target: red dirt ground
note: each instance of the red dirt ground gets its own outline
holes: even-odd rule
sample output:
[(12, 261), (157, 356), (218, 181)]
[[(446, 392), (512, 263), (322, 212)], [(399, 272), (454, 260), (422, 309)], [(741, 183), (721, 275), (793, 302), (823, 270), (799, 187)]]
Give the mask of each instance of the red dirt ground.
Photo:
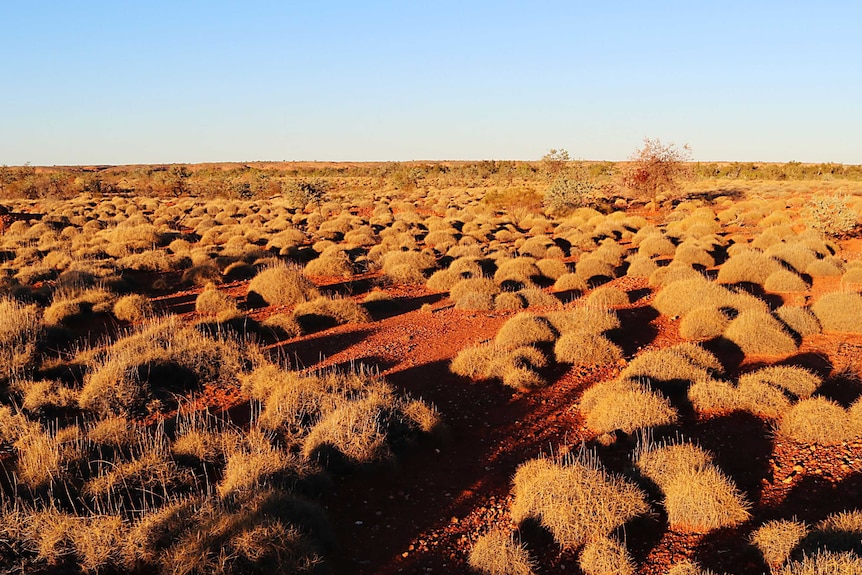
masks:
[[(454, 309), (444, 297), (417, 286), (387, 289), (395, 298), (395, 309), (369, 324), (340, 326), (271, 346), (270, 350), (303, 369), (362, 363), (375, 368), (395, 387), (436, 405), (446, 424), (447, 436), (415, 447), (390, 466), (338, 477), (323, 501), (336, 530), (340, 546), (332, 561), (336, 574), (468, 573), (467, 558), (472, 543), (492, 525), (512, 525), (509, 515), (511, 478), (519, 464), (540, 454), (565, 452), (589, 443), (611, 470), (623, 472), (630, 467), (631, 438), (622, 438), (606, 448), (594, 443), (595, 435), (585, 428), (576, 405), (582, 392), (596, 382), (613, 377), (623, 365), (600, 369), (573, 368), (550, 373), (552, 384), (546, 388), (521, 394), (498, 383), (471, 381), (449, 373), (448, 363), (463, 347), (492, 338), (513, 312), (477, 312)], [(792, 444), (774, 439), (769, 423), (745, 414), (709, 417), (684, 413), (681, 434), (695, 439), (714, 454), (720, 467), (736, 481), (752, 502), (753, 519), (739, 528), (698, 535), (669, 531), (660, 504), (660, 494), (652, 493), (655, 515), (630, 523), (624, 536), (641, 574), (662, 574), (676, 561), (690, 557), (713, 571), (756, 575), (768, 569), (746, 539), (752, 530), (768, 519), (796, 517), (813, 523), (833, 511), (855, 508), (862, 492), (862, 442), (829, 447)], [(843, 368), (862, 370), (862, 338), (821, 335), (804, 340), (797, 355), (783, 361), (813, 368), (847, 403), (860, 394), (859, 382), (833, 376)], [(680, 342), (676, 322), (654, 313), (649, 305), (653, 295), (644, 281), (621, 278), (610, 284), (645, 294), (636, 303), (619, 310), (625, 341), (619, 341), (629, 358), (644, 347), (663, 348)], [(547, 534), (527, 526), (520, 534), (541, 566), (540, 573), (579, 573), (576, 552), (560, 550)], [(157, 305), (191, 317), (197, 289), (155, 298)], [(239, 394), (220, 390), (207, 390), (195, 401), (227, 409), (244, 401)], [(723, 358), (731, 376), (782, 358)], [(347, 286), (343, 280), (316, 278), (325, 289), (351, 294), (352, 288), (375, 278), (363, 275)], [(815, 280), (811, 295), (836, 289), (833, 278)], [(247, 283), (237, 282), (221, 288), (243, 301)], [(257, 321), (274, 310), (249, 310)], [(424, 302), (431, 305), (431, 311), (418, 309)], [(858, 243), (844, 246), (852, 250), (862, 248)]]

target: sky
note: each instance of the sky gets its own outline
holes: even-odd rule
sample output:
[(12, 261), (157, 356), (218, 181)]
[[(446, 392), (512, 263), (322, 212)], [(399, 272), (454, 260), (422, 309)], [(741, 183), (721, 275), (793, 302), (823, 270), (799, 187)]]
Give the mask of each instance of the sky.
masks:
[(691, 147), (695, 161), (784, 161), (862, 163), (862, 2), (854, 1), (590, 1), (302, 1), (88, 1), (0, 0), (0, 165), (49, 165), (311, 160), (356, 161), (539, 159), (552, 148), (567, 150), (574, 159), (625, 160), (649, 137)]

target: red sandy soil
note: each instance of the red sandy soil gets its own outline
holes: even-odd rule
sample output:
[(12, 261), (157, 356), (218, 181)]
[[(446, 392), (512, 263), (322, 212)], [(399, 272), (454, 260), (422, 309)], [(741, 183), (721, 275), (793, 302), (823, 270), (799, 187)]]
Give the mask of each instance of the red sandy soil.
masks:
[[(468, 573), (467, 557), (474, 540), (494, 525), (516, 527), (509, 517), (511, 479), (518, 465), (541, 454), (563, 453), (586, 445), (597, 450), (606, 467), (621, 473), (631, 469), (630, 455), (635, 439), (625, 437), (604, 448), (584, 425), (577, 406), (580, 394), (594, 383), (614, 377), (625, 364), (602, 369), (562, 368), (549, 372), (549, 387), (522, 393), (495, 382), (475, 382), (449, 373), (448, 363), (464, 347), (490, 339), (514, 312), (454, 310), (447, 298), (418, 286), (390, 286), (387, 290), (395, 299), (395, 308), (368, 324), (340, 326), (273, 345), (269, 349), (298, 369), (363, 364), (377, 369), (396, 388), (435, 404), (446, 424), (446, 436), (414, 447), (394, 464), (336, 477), (323, 502), (335, 528), (339, 546), (332, 559), (335, 574)], [(652, 493), (654, 515), (630, 523), (624, 536), (641, 574), (662, 574), (674, 563), (687, 557), (718, 573), (759, 574), (768, 571), (756, 550), (746, 542), (752, 530), (769, 519), (796, 517), (813, 523), (832, 512), (856, 508), (862, 491), (862, 441), (829, 447), (802, 445), (776, 440), (769, 423), (747, 414), (711, 417), (685, 412), (679, 435), (694, 439), (713, 453), (719, 466), (734, 479), (752, 503), (752, 520), (740, 527), (700, 535), (669, 531), (660, 503), (661, 493)], [(731, 377), (776, 361), (806, 366), (821, 375), (832, 397), (848, 404), (862, 392), (858, 380), (834, 375), (844, 369), (862, 371), (862, 337), (821, 335), (805, 339), (796, 355), (790, 358), (721, 357)], [(610, 283), (642, 296), (630, 306), (617, 310), (623, 325), (617, 340), (630, 359), (643, 348), (663, 348), (679, 343), (678, 322), (659, 315), (649, 306), (654, 294), (643, 281), (623, 277)], [(579, 573), (576, 551), (562, 550), (541, 529), (525, 526), (519, 532), (544, 573)], [(235, 390), (207, 389), (192, 402), (222, 410), (241, 408), (246, 400)], [(198, 289), (154, 297), (155, 305), (195, 320), (194, 302)], [(376, 278), (371, 273), (346, 283), (341, 278), (315, 278), (324, 289), (359, 298)], [(817, 278), (808, 297), (837, 289), (837, 278)], [(243, 303), (248, 282), (236, 282), (221, 287)], [(862, 256), (862, 240), (846, 241), (844, 257)], [(258, 322), (278, 309), (248, 310)], [(805, 304), (806, 296), (785, 297), (788, 303)], [(419, 309), (426, 302), (432, 311)]]

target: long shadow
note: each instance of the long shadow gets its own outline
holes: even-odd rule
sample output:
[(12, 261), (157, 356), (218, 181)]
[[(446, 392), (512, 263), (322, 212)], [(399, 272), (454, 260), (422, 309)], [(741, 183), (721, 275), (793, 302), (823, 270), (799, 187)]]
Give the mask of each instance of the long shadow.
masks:
[(770, 463), (773, 447), (769, 425), (762, 420), (746, 412), (735, 412), (724, 416), (715, 417), (696, 423), (693, 434), (701, 446), (713, 454), (715, 464), (735, 481), (738, 487), (747, 494), (750, 501), (758, 501), (761, 495), (763, 478), (771, 479), (772, 468)]
[(744, 528), (727, 528), (715, 530), (703, 536), (696, 548), (694, 558), (704, 569), (708, 569), (712, 572), (724, 573), (730, 564), (736, 566), (732, 572), (737, 575), (760, 575), (770, 572), (761, 554), (748, 540), (748, 529)]
[(710, 340), (702, 343), (702, 347), (713, 354), (723, 366), (725, 372), (729, 374), (735, 372), (746, 357), (739, 346), (722, 336)]
[[(431, 565), (436, 573), (445, 562), (449, 572), (458, 572), (456, 558), (433, 550), (419, 554), (408, 552), (399, 557), (409, 544), (424, 533), (434, 532), (441, 537), (456, 537), (444, 527), (458, 522), (477, 510), (503, 501), (509, 493), (511, 478), (521, 463), (560, 444), (571, 430), (571, 420), (560, 416), (561, 405), (569, 405), (584, 387), (556, 393), (551, 389), (520, 394), (496, 382), (472, 381), (450, 374), (447, 361), (440, 360), (387, 375), (387, 381), (396, 388), (438, 406), (448, 430), (448, 437), (433, 449), (420, 446), (407, 452), (398, 462), (397, 469), (367, 477), (347, 476), (326, 501), (345, 549), (334, 566), (338, 573), (368, 573), (389, 572), (397, 556), (397, 567), (405, 572), (422, 572)], [(559, 558), (559, 549), (546, 541), (538, 551)]]
[(856, 373), (848, 371), (840, 371), (825, 378), (822, 384), (815, 394), (815, 395), (828, 398), (838, 403), (847, 408), (862, 396), (862, 382)]
[(448, 294), (442, 293), (410, 298), (398, 298), (382, 301), (378, 304), (372, 305), (366, 305), (366, 309), (371, 313), (374, 320), (381, 320), (390, 318), (399, 315), (415, 311), (426, 304), (433, 305), (445, 299)]
[(316, 335), (308, 338), (283, 342), (279, 343), (268, 348), (269, 353), (300, 368), (309, 367), (319, 362), (321, 358), (331, 356), (363, 341), (373, 331), (369, 329), (360, 329), (354, 331)]
[(620, 327), (607, 332), (608, 337), (622, 348), (625, 356), (630, 357), (635, 355), (640, 348), (653, 342), (660, 332), (652, 323), (660, 314), (652, 306), (642, 306), (640, 307), (617, 310), (617, 315), (620, 321)]

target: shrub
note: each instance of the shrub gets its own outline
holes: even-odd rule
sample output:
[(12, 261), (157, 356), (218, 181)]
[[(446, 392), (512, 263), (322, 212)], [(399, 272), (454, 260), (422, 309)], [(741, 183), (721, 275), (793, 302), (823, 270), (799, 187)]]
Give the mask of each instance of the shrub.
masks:
[(527, 307), (547, 308), (556, 309), (563, 307), (560, 300), (538, 288), (529, 288), (529, 287), (517, 291), (516, 294), (524, 300)]
[(302, 327), (292, 314), (273, 314), (264, 320), (261, 325), (266, 328), (272, 330), (279, 339), (284, 338), (288, 339), (298, 337), (302, 334)]
[(589, 332), (571, 332), (561, 336), (556, 342), (554, 348), (555, 357), (558, 362), (579, 365), (606, 365), (618, 362), (623, 356), (623, 352), (620, 347), (602, 335)]
[(814, 277), (826, 277), (830, 276), (834, 277), (841, 276), (844, 272), (843, 266), (834, 261), (831, 261), (827, 259), (821, 259), (814, 261), (805, 268), (805, 273)]
[(148, 298), (139, 294), (131, 294), (119, 298), (115, 303), (113, 308), (113, 312), (116, 318), (121, 321), (134, 322), (139, 322), (145, 320), (153, 315), (153, 308)]
[(570, 458), (559, 464), (545, 459), (534, 459), (519, 466), (515, 473), (511, 516), (516, 523), (531, 518), (538, 520), (542, 526), (549, 530), (559, 545), (565, 549), (579, 548), (589, 541), (607, 535), (630, 520), (648, 511), (649, 507), (642, 492), (633, 484), (621, 478), (608, 474), (595, 461)]
[(824, 331), (829, 332), (862, 333), (862, 295), (850, 292), (833, 292), (822, 295), (810, 308), (819, 321)]
[(826, 551), (822, 551), (810, 556), (806, 556), (798, 561), (791, 561), (776, 571), (776, 575), (849, 575), (862, 572), (862, 558), (854, 553), (837, 553)]
[(704, 379), (709, 379), (711, 372), (722, 372), (722, 367), (713, 354), (694, 344), (681, 344), (673, 347), (657, 350), (646, 351), (635, 357), (621, 373), (621, 376), (634, 379), (649, 378), (653, 383), (672, 382), (693, 382)]
[(804, 220), (809, 227), (829, 236), (838, 237), (845, 236), (854, 230), (857, 224), (857, 215), (848, 205), (848, 197), (833, 195), (815, 195), (809, 201), (808, 206), (804, 212)]
[(770, 314), (762, 311), (752, 310), (745, 310), (729, 323), (724, 333), (724, 337), (736, 344), (746, 355), (787, 355), (796, 351), (797, 345), (793, 338), (784, 329), (783, 325)]
[(425, 252), (413, 251), (394, 251), (384, 254), (382, 261), (382, 269), (385, 276), (390, 280), (397, 283), (424, 283), (426, 274), (437, 266), (433, 256)]
[(660, 447), (646, 446), (638, 453), (637, 466), (641, 473), (659, 486), (665, 497), (664, 503), (671, 529), (702, 533), (725, 527), (735, 526), (749, 519), (748, 504), (733, 482), (721, 473), (712, 463), (709, 454), (690, 444), (673, 444)]
[(499, 285), (511, 284), (515, 286), (519, 289), (523, 287), (532, 286), (536, 280), (540, 279), (543, 275), (533, 258), (525, 257), (512, 258), (501, 263), (494, 275), (494, 281)]
[(638, 254), (650, 258), (654, 258), (658, 256), (673, 256), (676, 250), (676, 246), (663, 234), (654, 234), (644, 238), (638, 245)]
[(590, 182), (583, 179), (576, 179), (568, 175), (564, 174), (557, 177), (545, 191), (542, 199), (543, 204), (550, 214), (564, 214), (569, 213), (580, 207), (592, 204), (600, 197), (600, 191)]
[(330, 298), (323, 295), (313, 300), (299, 304), (294, 308), (293, 315), (303, 329), (310, 330), (319, 327), (327, 327), (331, 324), (338, 325), (348, 323), (365, 323), (370, 321), (370, 317), (365, 308), (350, 299), (338, 298)]
[(508, 320), (497, 333), (494, 341), (496, 346), (510, 349), (543, 342), (552, 343), (557, 339), (558, 334), (549, 320), (544, 317), (522, 312)]
[(690, 178), (692, 173), (688, 163), (691, 159), (691, 150), (686, 144), (682, 148), (678, 148), (673, 144), (663, 144), (660, 140), (644, 138), (644, 147), (637, 150), (623, 169), (622, 177), (624, 185), (633, 191), (637, 196), (645, 199), (654, 200), (658, 198), (660, 194), (674, 194), (679, 188), (682, 180)]
[(670, 266), (658, 267), (649, 277), (649, 285), (652, 287), (660, 287), (687, 280), (692, 280), (705, 279), (701, 273), (688, 265), (671, 262)]
[(648, 257), (638, 254), (634, 254), (628, 258), (629, 265), (625, 274), (629, 277), (640, 278), (650, 278), (659, 268), (655, 261)]
[(584, 413), (587, 427), (598, 433), (608, 433), (619, 429), (630, 434), (636, 430), (650, 427), (668, 425), (676, 422), (678, 417), (676, 411), (665, 397), (646, 386), (630, 380), (622, 379), (603, 382), (593, 386), (582, 394), (580, 402), (580, 410)]
[(499, 528), (495, 528), (477, 539), (470, 552), (468, 559), (469, 566), (483, 575), (534, 575), (534, 570), (535, 563), (524, 546), (513, 540), (512, 536)]
[(315, 285), (303, 276), (300, 268), (280, 265), (262, 271), (250, 281), (248, 288), (248, 297), (251, 302), (262, 303), (272, 306), (286, 306), (299, 304), (316, 298), (320, 295)]
[(803, 522), (784, 520), (773, 520), (765, 523), (751, 534), (751, 543), (758, 548), (772, 571), (777, 571), (780, 566), (789, 560), (792, 552), (808, 533), (808, 528)]
[(564, 291), (572, 291), (583, 292), (587, 290), (588, 288), (587, 282), (579, 275), (575, 273), (570, 273), (568, 272), (557, 277), (553, 287), (554, 290), (559, 292)]
[(500, 379), (506, 385), (521, 390), (526, 390), (547, 385), (547, 382), (534, 370), (547, 366), (547, 359), (544, 354), (536, 348), (529, 346), (513, 348), (506, 348), (491, 344), (482, 344), (462, 349), (451, 362), (450, 369), (453, 373), (473, 379)]
[(596, 306), (587, 305), (562, 311), (550, 312), (545, 316), (558, 332), (563, 335), (573, 332), (590, 333), (600, 333), (619, 328), (620, 322), (615, 312), (607, 309)]
[(783, 365), (766, 367), (744, 375), (739, 378), (739, 383), (754, 382), (766, 384), (780, 389), (799, 399), (809, 398), (821, 385), (822, 381), (817, 375), (806, 369), (798, 366)]

